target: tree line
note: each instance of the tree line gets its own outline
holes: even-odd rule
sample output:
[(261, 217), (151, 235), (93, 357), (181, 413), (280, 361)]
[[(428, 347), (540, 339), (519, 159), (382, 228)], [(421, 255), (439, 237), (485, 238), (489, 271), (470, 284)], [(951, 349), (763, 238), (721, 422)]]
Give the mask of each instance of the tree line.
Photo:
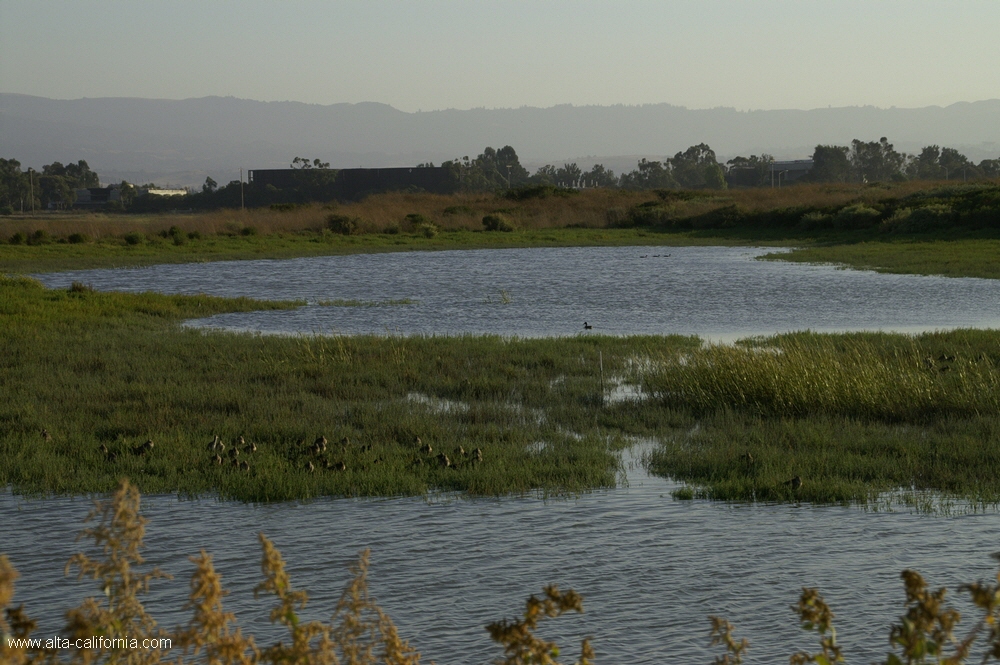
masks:
[[(571, 188), (672, 189), (696, 189), (719, 190), (729, 187), (760, 187), (774, 185), (774, 158), (770, 155), (738, 156), (721, 164), (710, 146), (702, 142), (661, 160), (640, 159), (635, 170), (618, 175), (600, 163), (585, 171), (575, 163), (542, 166), (532, 174), (522, 165), (514, 148), (508, 145), (498, 149), (487, 147), (475, 159), (466, 156), (441, 163), (456, 191), (481, 192), (536, 186)], [(975, 164), (956, 149), (931, 144), (915, 155), (897, 151), (885, 136), (876, 141), (853, 140), (850, 146), (817, 145), (812, 156), (812, 169), (799, 181), (841, 183), (894, 182), (909, 180), (975, 180), (1000, 177), (1000, 159), (987, 159)], [(209, 176), (200, 191), (192, 191), (180, 200), (176, 197), (138, 196), (138, 187), (126, 182), (116, 185), (121, 199), (108, 203), (108, 209), (152, 212), (180, 206), (195, 209), (296, 204), (329, 199), (337, 171), (321, 160), (295, 157), (290, 166), (298, 171), (294, 186), (281, 189), (233, 180), (222, 187)], [(74, 206), (77, 189), (101, 186), (99, 176), (84, 160), (64, 165), (58, 161), (44, 166), (41, 171), (22, 168), (18, 159), (0, 159), (0, 214)], [(435, 167), (430, 162), (416, 168)], [(151, 182), (143, 187), (156, 188)]]

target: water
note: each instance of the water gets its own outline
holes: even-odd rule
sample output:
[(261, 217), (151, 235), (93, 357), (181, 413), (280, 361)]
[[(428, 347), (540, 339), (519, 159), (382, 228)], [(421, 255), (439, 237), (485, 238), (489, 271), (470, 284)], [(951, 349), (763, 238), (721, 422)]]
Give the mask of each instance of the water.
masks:
[[(501, 655), (483, 628), (489, 622), (520, 613), (526, 596), (553, 582), (584, 594), (585, 615), (558, 618), (541, 634), (559, 641), (569, 662), (582, 636), (593, 635), (599, 663), (710, 662), (707, 615), (725, 615), (751, 643), (749, 663), (782, 662), (796, 649), (815, 649), (816, 640), (798, 629), (791, 609), (802, 586), (818, 586), (837, 615), (838, 635), (851, 663), (885, 658), (889, 624), (904, 611), (900, 571), (910, 566), (924, 573), (934, 587), (992, 577), (995, 564), (987, 555), (1000, 549), (1000, 515), (975, 513), (948, 516), (809, 505), (741, 505), (671, 499), (672, 482), (650, 476), (631, 463), (626, 486), (560, 501), (528, 497), (487, 500), (443, 496), (362, 501), (342, 499), (260, 506), (146, 497), (148, 559), (178, 577), (174, 582), (155, 582), (147, 607), (167, 627), (183, 622), (190, 556), (208, 548), (231, 592), (225, 604), (265, 644), (281, 638), (267, 620), (269, 604), (253, 599), (252, 589), (260, 580), (257, 531), (265, 531), (284, 552), (294, 582), (312, 593), (306, 618), (327, 618), (347, 577), (345, 566), (362, 548), (372, 548), (371, 590), (428, 663), (485, 663)], [(43, 283), (60, 288), (78, 280), (103, 290), (156, 291), (307, 300), (312, 304), (294, 311), (221, 315), (192, 325), (270, 332), (557, 335), (581, 334), (584, 320), (607, 334), (694, 334), (721, 339), (791, 330), (922, 330), (1000, 325), (1000, 281), (895, 275), (756, 260), (761, 249), (628, 247), (536, 249), (385, 254), (168, 266), (41, 275)], [(22, 574), (17, 598), (40, 622), (41, 635), (59, 629), (62, 611), (94, 591), (91, 585), (66, 580), (61, 573), (90, 502), (79, 498), (27, 499), (0, 495), (0, 545)], [(323, 307), (318, 300), (414, 300), (417, 304), (370, 307)]]
[[(691, 334), (720, 339), (804, 329), (819, 331), (887, 330), (908, 332), (961, 327), (1000, 327), (1000, 280), (877, 274), (828, 266), (753, 260), (770, 250), (755, 248), (698, 247), (587, 247), (397, 253), (175, 265), (40, 275), (46, 285), (63, 288), (78, 280), (101, 290), (143, 291), (306, 300), (312, 304), (293, 311), (234, 313), (196, 321), (192, 325), (275, 333), (420, 334), (492, 333), (523, 336), (558, 336), (582, 333), (585, 320), (597, 334)], [(367, 307), (322, 307), (316, 302), (339, 299), (372, 303), (410, 299), (416, 304)]]
[[(798, 505), (740, 505), (671, 499), (672, 482), (650, 476), (632, 463), (626, 487), (557, 501), (530, 497), (491, 500), (448, 497), (375, 500), (328, 499), (306, 504), (252, 505), (146, 497), (148, 560), (175, 575), (176, 580), (154, 582), (147, 608), (167, 628), (189, 620), (181, 610), (193, 567), (186, 558), (207, 548), (232, 593), (224, 602), (247, 630), (267, 644), (283, 637), (267, 623), (268, 601), (253, 599), (252, 588), (260, 581), (258, 531), (264, 531), (282, 549), (294, 584), (311, 592), (306, 618), (327, 619), (347, 578), (345, 565), (363, 548), (372, 548), (371, 590), (426, 662), (480, 664), (502, 655), (483, 629), (487, 623), (519, 613), (527, 596), (551, 582), (583, 594), (585, 614), (557, 618), (540, 634), (558, 640), (569, 663), (582, 638), (592, 634), (599, 662), (612, 663), (711, 662), (707, 616), (725, 615), (751, 643), (749, 663), (783, 662), (795, 650), (815, 647), (816, 640), (798, 629), (791, 609), (802, 586), (818, 586), (835, 612), (838, 635), (851, 663), (884, 659), (890, 622), (902, 615), (904, 595), (899, 573), (907, 566), (921, 571), (934, 587), (988, 578), (996, 571), (987, 554), (1000, 549), (1000, 516), (994, 513), (951, 516), (863, 511), (858, 508)], [(16, 599), (41, 620), (40, 635), (59, 629), (61, 612), (95, 590), (93, 583), (76, 584), (62, 577), (63, 564), (80, 545), (72, 541), (90, 504), (83, 498), (28, 499), (0, 496), (4, 550), (22, 574)]]

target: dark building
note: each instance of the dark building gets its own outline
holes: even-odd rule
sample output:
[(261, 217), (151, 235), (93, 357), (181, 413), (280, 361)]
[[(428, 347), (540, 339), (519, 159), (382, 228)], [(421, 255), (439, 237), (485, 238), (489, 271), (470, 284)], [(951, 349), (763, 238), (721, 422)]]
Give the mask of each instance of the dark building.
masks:
[(295, 189), (319, 189), (326, 197), (340, 199), (356, 199), (367, 195), (381, 192), (410, 190), (446, 194), (456, 191), (459, 184), (455, 171), (445, 167), (402, 167), (397, 168), (317, 169), (285, 169), (249, 170), (248, 182), (257, 187), (272, 186), (280, 190)]

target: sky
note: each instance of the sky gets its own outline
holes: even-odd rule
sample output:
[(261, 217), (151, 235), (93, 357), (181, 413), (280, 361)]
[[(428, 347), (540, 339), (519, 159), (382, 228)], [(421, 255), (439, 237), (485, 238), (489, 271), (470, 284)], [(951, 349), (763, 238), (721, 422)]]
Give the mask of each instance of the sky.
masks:
[(668, 103), (690, 108), (793, 109), (852, 106), (919, 107), (1000, 98), (1000, 0), (661, 0), (657, 1), (537, 0), (238, 0), (125, 0), (0, 0), (0, 91), (63, 99), (102, 97), (190, 98), (217, 95), (265, 101), (295, 101), (318, 104), (381, 102), (407, 112), (455, 109)]

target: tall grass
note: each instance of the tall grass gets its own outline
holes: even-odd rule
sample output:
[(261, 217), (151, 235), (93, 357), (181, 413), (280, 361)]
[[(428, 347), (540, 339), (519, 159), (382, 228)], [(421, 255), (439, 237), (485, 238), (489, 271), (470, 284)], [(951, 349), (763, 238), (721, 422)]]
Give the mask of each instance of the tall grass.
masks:
[(699, 495), (718, 499), (753, 500), (875, 501), (882, 492), (936, 490), (986, 504), (1000, 502), (1000, 457), (995, 453), (1000, 443), (1000, 350), (997, 333), (990, 331), (957, 331), (916, 336), (871, 333), (830, 335), (803, 333), (754, 340), (735, 346), (710, 346), (699, 350), (662, 354), (649, 361), (639, 380), (662, 408), (693, 414), (697, 420), (684, 431), (676, 427), (650, 461), (655, 471), (691, 482)]
[[(140, 515), (140, 495), (134, 486), (123, 480), (109, 499), (98, 501), (86, 521), (98, 522), (81, 533), (90, 548), (73, 556), (66, 568), (94, 580), (100, 593), (66, 612), (66, 625), (60, 636), (32, 639), (36, 624), (23, 604), (13, 607), (17, 574), (6, 557), (0, 554), (0, 664), (15, 665), (70, 663), (157, 665), (161, 663), (208, 663), (214, 665), (374, 665), (417, 665), (421, 657), (368, 592), (368, 550), (362, 552), (328, 621), (305, 621), (299, 615), (309, 599), (308, 592), (294, 587), (282, 554), (264, 534), (260, 534), (262, 581), (254, 591), (272, 603), (270, 621), (285, 628), (288, 637), (266, 647), (236, 626), (236, 617), (224, 609), (225, 589), (207, 551), (194, 556), (188, 606), (192, 619), (172, 630), (160, 626), (141, 602), (150, 586), (166, 576), (147, 566), (142, 553), (146, 519)], [(981, 663), (1000, 661), (1000, 580), (961, 585), (978, 612), (977, 620), (964, 635), (958, 634), (961, 614), (946, 602), (946, 589), (932, 589), (918, 572), (906, 569), (902, 574), (906, 596), (905, 614), (890, 626), (887, 665), (968, 662), (976, 651), (983, 652)], [(559, 646), (536, 635), (539, 622), (572, 611), (583, 612), (583, 597), (572, 590), (564, 592), (550, 584), (541, 597), (529, 596), (522, 618), (504, 619), (485, 626), (491, 637), (504, 651), (503, 665), (558, 664)], [(816, 588), (804, 588), (793, 609), (803, 630), (818, 634), (819, 651), (795, 651), (789, 659), (792, 664), (818, 663), (829, 665), (846, 662), (834, 625), (835, 615)], [(721, 617), (711, 617), (711, 644), (725, 649), (715, 663), (741, 664), (752, 644), (736, 637), (733, 625)], [(577, 665), (594, 663), (596, 637), (583, 640)]]

